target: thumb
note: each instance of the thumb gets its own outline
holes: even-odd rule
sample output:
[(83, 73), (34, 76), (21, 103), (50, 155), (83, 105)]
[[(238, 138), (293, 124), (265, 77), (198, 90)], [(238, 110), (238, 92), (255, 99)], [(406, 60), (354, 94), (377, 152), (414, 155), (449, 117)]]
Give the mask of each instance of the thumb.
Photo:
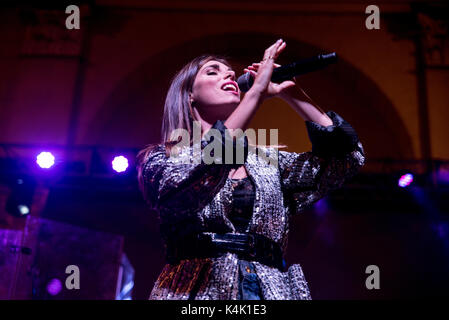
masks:
[(288, 80), (283, 82), (279, 85), (281, 90), (282, 91), (291, 87), (295, 86), (296, 84), (296, 83), (290, 80)]

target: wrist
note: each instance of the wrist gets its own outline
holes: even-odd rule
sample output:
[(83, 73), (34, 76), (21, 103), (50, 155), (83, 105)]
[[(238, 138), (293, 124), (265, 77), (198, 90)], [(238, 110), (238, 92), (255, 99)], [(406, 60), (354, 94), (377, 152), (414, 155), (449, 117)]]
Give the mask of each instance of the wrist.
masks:
[(283, 97), (288, 99), (295, 98), (300, 98), (302, 97), (301, 90), (298, 84), (295, 85), (290, 87), (289, 87), (283, 90), (279, 95)]
[(245, 94), (245, 97), (249, 96), (248, 97), (251, 99), (253, 99), (259, 102), (263, 102), (264, 99), (265, 101), (265, 96), (262, 89), (258, 88), (258, 87), (253, 85)]
[(287, 90), (283, 90), (282, 92), (277, 95), (277, 97), (278, 97), (287, 102), (290, 102), (291, 100), (291, 95), (287, 92), (285, 91)]
[(289, 88), (285, 89), (276, 96), (288, 103), (289, 103), (293, 102), (295, 98), (298, 98), (297, 92), (294, 91), (298, 91), (293, 87), (294, 88)]

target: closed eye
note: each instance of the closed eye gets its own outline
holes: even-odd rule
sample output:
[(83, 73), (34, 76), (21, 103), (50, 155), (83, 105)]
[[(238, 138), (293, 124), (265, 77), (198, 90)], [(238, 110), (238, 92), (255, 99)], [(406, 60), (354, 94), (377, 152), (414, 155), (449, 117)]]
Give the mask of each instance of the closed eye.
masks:
[(216, 72), (209, 72), (207, 73), (208, 75), (212, 74), (216, 74)]

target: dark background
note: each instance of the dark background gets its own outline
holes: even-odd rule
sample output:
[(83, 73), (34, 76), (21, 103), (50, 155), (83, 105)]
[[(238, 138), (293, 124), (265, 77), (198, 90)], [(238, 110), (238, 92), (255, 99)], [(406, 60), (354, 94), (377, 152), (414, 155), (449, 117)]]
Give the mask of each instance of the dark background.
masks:
[[(13, 216), (6, 211), (6, 203), (13, 191), (12, 182), (20, 176), (31, 176), (37, 181), (30, 215), (106, 234), (103, 240), (115, 235), (124, 241), (119, 253), (125, 253), (136, 271), (133, 299), (147, 299), (164, 262), (157, 215), (147, 208), (137, 187), (134, 159), (136, 152), (148, 144), (159, 142), (164, 100), (171, 78), (189, 60), (203, 53), (227, 54), (238, 76), (247, 65), (260, 60), (266, 47), (282, 36), (288, 46), (278, 59), (281, 64), (322, 53), (338, 52), (339, 62), (321, 71), (299, 77), (299, 83), (323, 109), (336, 111), (355, 128), (365, 148), (367, 160), (359, 175), (292, 221), (287, 258), (288, 264), (301, 263), (314, 299), (387, 299), (444, 297), (449, 283), (449, 239), (448, 210), (449, 133), (446, 120), (449, 116), (449, 51), (447, 3), (438, 1), (375, 1), (380, 9), (380, 30), (368, 30), (365, 25), (367, 3), (362, 1), (199, 1), (155, 2), (105, 0), (72, 2), (81, 8), (81, 30), (65, 29), (65, 5), (45, 1), (38, 5), (24, 2), (7, 2), (0, 7), (0, 224), (2, 230), (25, 231), (26, 218)], [(279, 128), (279, 143), (288, 144), (288, 151), (303, 152), (311, 148), (302, 118), (281, 99), (271, 99), (262, 106), (250, 124), (254, 128)], [(53, 151), (60, 160), (50, 174), (42, 175), (33, 162), (37, 153), (44, 149)], [(131, 162), (128, 174), (116, 175), (109, 168), (111, 156), (118, 153), (127, 154)], [(377, 265), (380, 269), (380, 290), (366, 290), (367, 265)], [(415, 173), (415, 184), (405, 190), (397, 187), (397, 178), (404, 172)]]

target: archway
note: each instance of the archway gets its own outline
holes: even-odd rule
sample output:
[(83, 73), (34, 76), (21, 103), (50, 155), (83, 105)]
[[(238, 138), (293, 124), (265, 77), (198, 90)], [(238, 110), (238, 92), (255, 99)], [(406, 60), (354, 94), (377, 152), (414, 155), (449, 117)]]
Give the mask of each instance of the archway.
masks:
[[(275, 40), (273, 35), (266, 34), (240, 33), (215, 35), (187, 41), (149, 58), (137, 68), (129, 73), (113, 90), (89, 126), (87, 133), (89, 138), (94, 144), (139, 147), (159, 141), (164, 100), (172, 76), (189, 60), (203, 53), (216, 53), (228, 55), (237, 75), (241, 74), (244, 67), (250, 63), (260, 60), (266, 47)], [(299, 77), (299, 81), (309, 95), (326, 111), (332, 110), (338, 113), (354, 126), (358, 133), (367, 153), (367, 158), (379, 158), (408, 159), (413, 158), (413, 150), (410, 136), (391, 102), (374, 82), (341, 56), (338, 63), (321, 71)], [(287, 104), (278, 99), (271, 99), (257, 113), (251, 124), (252, 128), (279, 128), (279, 142), (289, 145), (289, 151), (303, 152), (310, 147), (303, 120)], [(325, 52), (319, 48), (292, 38), (285, 38), (289, 48), (283, 52), (278, 60), (280, 64)]]

